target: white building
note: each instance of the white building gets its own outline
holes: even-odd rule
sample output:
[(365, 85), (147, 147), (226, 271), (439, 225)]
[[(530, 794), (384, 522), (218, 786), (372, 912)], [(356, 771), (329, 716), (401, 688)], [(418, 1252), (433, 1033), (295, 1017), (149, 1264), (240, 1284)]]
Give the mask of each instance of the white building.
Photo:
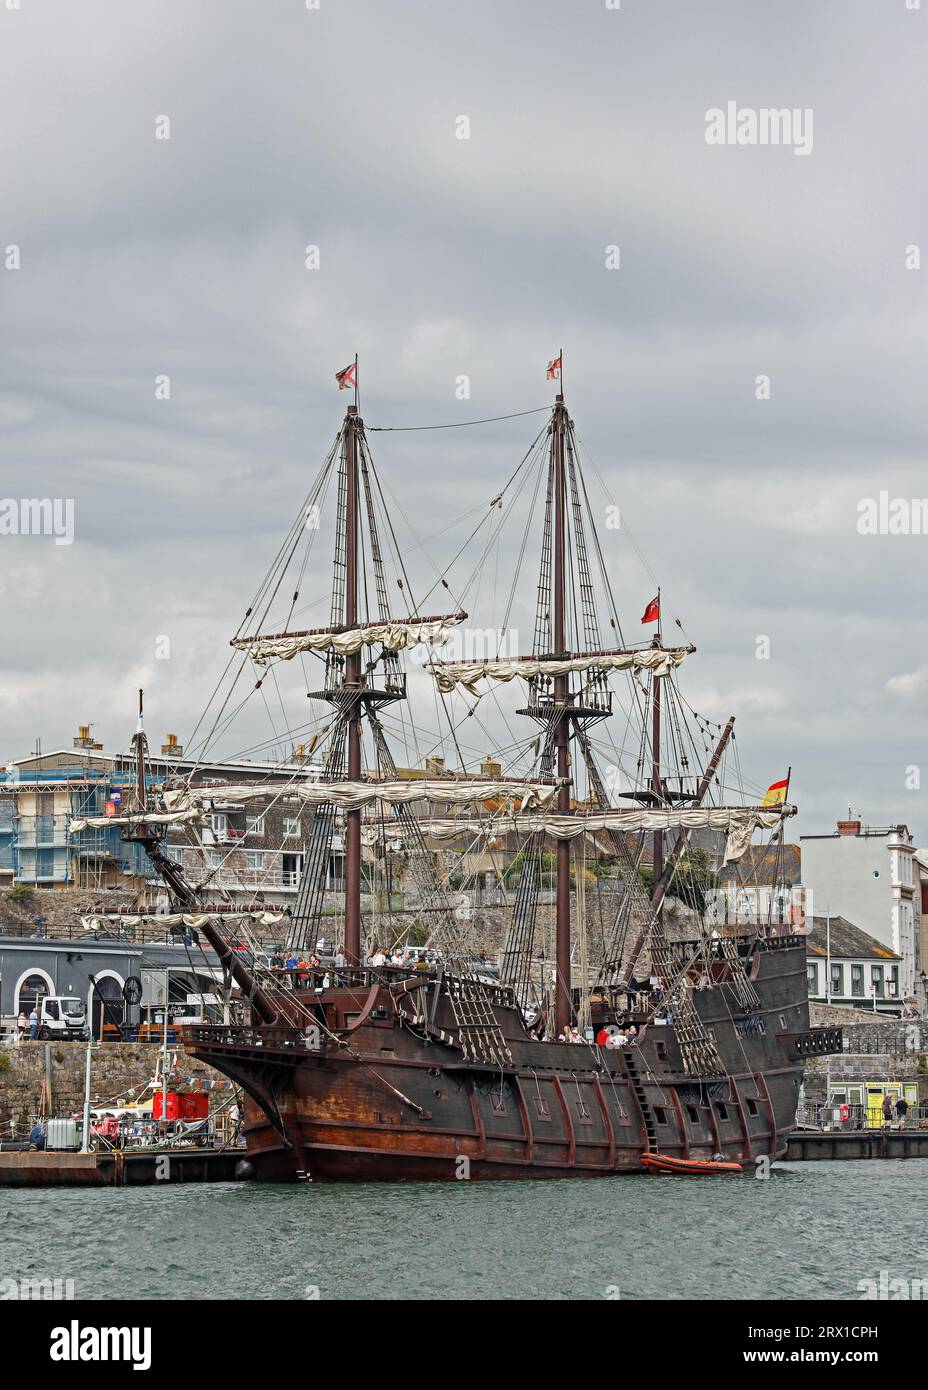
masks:
[(868, 1008), (880, 1013), (900, 1014), (903, 1008), (900, 985), (901, 960), (896, 953), (840, 915), (807, 917), (807, 974), (810, 1000), (837, 1005)]
[(836, 832), (829, 835), (801, 835), (802, 876), (808, 914), (822, 919), (827, 914), (844, 917), (900, 957), (900, 992), (902, 999), (911, 998), (923, 1001), (920, 953), (920, 904), (913, 864), (916, 848), (907, 827), (901, 824), (884, 828), (863, 827), (860, 820), (838, 821)]

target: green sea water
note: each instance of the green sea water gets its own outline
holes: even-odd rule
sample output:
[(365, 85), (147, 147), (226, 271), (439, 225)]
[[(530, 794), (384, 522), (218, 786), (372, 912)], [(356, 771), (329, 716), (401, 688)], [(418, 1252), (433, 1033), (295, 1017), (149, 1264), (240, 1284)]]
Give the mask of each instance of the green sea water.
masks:
[(488, 1299), (862, 1299), (861, 1282), (881, 1277), (928, 1280), (928, 1237), (921, 1213), (928, 1184), (928, 1159), (900, 1161), (816, 1162), (775, 1165), (766, 1181), (751, 1176), (691, 1178), (642, 1176), (549, 1182), (268, 1186), (253, 1183), (100, 1189), (0, 1190), (3, 1276), (73, 1280), (74, 1298), (227, 1299)]

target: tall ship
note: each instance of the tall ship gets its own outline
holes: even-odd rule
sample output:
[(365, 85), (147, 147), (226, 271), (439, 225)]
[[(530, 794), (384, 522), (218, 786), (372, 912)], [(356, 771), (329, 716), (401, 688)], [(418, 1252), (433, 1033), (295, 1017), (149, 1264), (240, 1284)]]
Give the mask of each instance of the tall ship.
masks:
[[(558, 358), (548, 368), (557, 393), (522, 461), (504, 473), (465, 544), (434, 575), (430, 596), (417, 602), (357, 400), (357, 362), (337, 379), (356, 394), (288, 535), (231, 641), (230, 666), (199, 729), (203, 758), (249, 705), (267, 709), (278, 749), (289, 739), (311, 752), (317, 774), (213, 785), (192, 775), (153, 788), (141, 718), (134, 742), (138, 788), (119, 810), (125, 837), (144, 846), (192, 940), (212, 948), (238, 995), (227, 1022), (189, 1027), (186, 1049), (241, 1086), (248, 1160), (260, 1180), (435, 1180), (587, 1177), (642, 1172), (653, 1158), (746, 1165), (785, 1154), (807, 1056), (841, 1047), (835, 1030), (809, 1028), (805, 936), (773, 912), (739, 924), (718, 893), (718, 865), (738, 865), (756, 832), (767, 837), (773, 866), (793, 807), (783, 786), (745, 793), (734, 754), (733, 718), (721, 727), (691, 710), (679, 682), (692, 643), (664, 641), (661, 590), (644, 611), (645, 640), (625, 641), (597, 514), (610, 526), (615, 510), (593, 508)], [(244, 903), (191, 874), (167, 843), (167, 829), (180, 826), (206, 864), (205, 829), (216, 812), (262, 804), (286, 804), (301, 836), (301, 876), (279, 952), (269, 952), (252, 927), (268, 895)], [(327, 565), (329, 624), (311, 628), (298, 622), (320, 536), (335, 537)], [(489, 882), (500, 934), (492, 951), (480, 950), (473, 905), (486, 902)], [(505, 731), (505, 753), (474, 767), (474, 738), (490, 739), (489, 724)], [(512, 651), (513, 613), (533, 613), (532, 639)], [(396, 763), (398, 744), (429, 754), (414, 775)], [(468, 650), (469, 637), (495, 632), (493, 650)], [(495, 609), (496, 628), (481, 628), (481, 593)], [(500, 541), (510, 519), (520, 519), (514, 545)]]

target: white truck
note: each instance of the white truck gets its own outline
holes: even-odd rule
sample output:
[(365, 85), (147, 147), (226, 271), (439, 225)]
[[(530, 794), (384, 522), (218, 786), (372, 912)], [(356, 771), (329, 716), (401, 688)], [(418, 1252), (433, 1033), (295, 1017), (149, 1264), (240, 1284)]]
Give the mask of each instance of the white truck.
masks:
[(85, 1005), (78, 997), (45, 995), (37, 1006), (38, 1020), (38, 1035), (40, 1039), (78, 1040), (85, 1041), (88, 1036), (88, 1029)]

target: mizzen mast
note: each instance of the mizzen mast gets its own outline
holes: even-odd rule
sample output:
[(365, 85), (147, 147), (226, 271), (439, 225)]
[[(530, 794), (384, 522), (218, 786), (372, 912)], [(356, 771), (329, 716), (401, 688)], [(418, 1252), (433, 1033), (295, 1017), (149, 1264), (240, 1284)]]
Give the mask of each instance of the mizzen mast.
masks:
[[(656, 808), (664, 804), (664, 794), (661, 770), (661, 698), (662, 680), (652, 671), (650, 686), (652, 713), (652, 769), (651, 788)], [(663, 919), (663, 893), (658, 897), (658, 888), (664, 869), (663, 832), (657, 829), (652, 836), (653, 887), (652, 906), (660, 923)], [(658, 609), (657, 628), (654, 640), (655, 647), (661, 647), (660, 589), (658, 589), (657, 605)]]

